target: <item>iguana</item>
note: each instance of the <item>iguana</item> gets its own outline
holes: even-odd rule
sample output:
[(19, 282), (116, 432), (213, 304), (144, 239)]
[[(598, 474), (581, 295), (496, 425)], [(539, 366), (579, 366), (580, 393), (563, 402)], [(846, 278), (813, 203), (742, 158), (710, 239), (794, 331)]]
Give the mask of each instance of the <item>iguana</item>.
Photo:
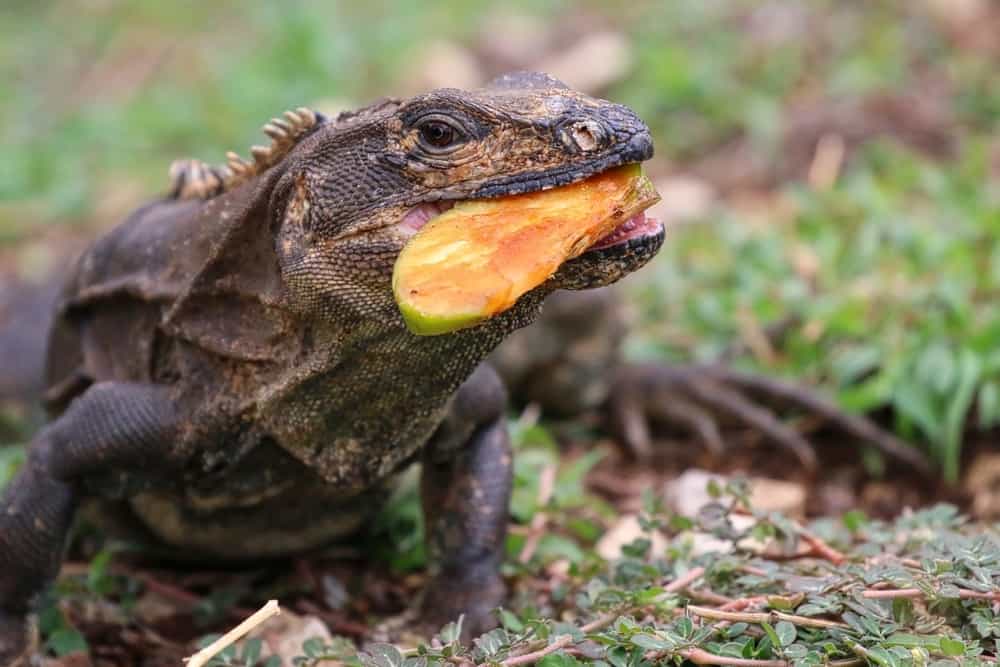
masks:
[(506, 196), (569, 184), (617, 166), (649, 160), (654, 148), (648, 129), (630, 109), (576, 92), (542, 73), (514, 73), (477, 90), (441, 89), (405, 100), (389, 99), (331, 118), (302, 108), (264, 126), (272, 145), (252, 148), (252, 162), (231, 154), (226, 168), (189, 161), (174, 166), (170, 195), (141, 208), (84, 252), (66, 284), (49, 334), (45, 401), (53, 420), (31, 441), (27, 461), (0, 499), (0, 665), (10, 664), (30, 646), (26, 619), (33, 599), (57, 574), (67, 531), (79, 509), (114, 531), (124, 530), (175, 549), (186, 558), (236, 560), (274, 557), (316, 548), (360, 529), (405, 467), (421, 460), (423, 503), (435, 568), (422, 604), (424, 623), (431, 628), (465, 613), (465, 632), (475, 634), (491, 625), (490, 611), (505, 597), (500, 566), (511, 481), (511, 453), (504, 421), (505, 389), (483, 359), (511, 332), (531, 322), (552, 290), (592, 288), (612, 283), (646, 263), (663, 243), (663, 227), (651, 219), (563, 264), (551, 278), (486, 323), (446, 335), (420, 338), (405, 330), (389, 286), (394, 262), (407, 238), (400, 226), (410, 215), (433, 216), (453, 201)]

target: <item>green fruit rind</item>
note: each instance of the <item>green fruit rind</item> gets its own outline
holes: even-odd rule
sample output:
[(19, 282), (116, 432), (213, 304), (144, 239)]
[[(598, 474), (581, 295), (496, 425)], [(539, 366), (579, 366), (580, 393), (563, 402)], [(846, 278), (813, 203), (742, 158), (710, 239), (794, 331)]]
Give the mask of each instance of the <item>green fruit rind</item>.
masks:
[(400, 301), (398, 305), (405, 324), (411, 333), (422, 336), (431, 336), (451, 333), (458, 330), (474, 326), (488, 319), (485, 315), (474, 313), (459, 313), (446, 316), (426, 313), (404, 301)]

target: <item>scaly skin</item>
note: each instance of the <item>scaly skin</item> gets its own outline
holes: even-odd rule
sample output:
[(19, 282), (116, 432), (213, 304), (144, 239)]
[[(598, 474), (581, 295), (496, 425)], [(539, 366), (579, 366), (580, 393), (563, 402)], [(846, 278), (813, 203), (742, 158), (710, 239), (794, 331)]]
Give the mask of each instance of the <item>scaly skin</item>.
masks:
[(0, 500), (0, 666), (22, 651), (31, 598), (55, 576), (68, 525), (78, 505), (94, 508), (108, 526), (142, 525), (143, 537), (176, 549), (187, 558), (237, 560), (287, 555), (322, 545), (360, 529), (401, 470), (419, 458), (426, 464), (424, 495), (436, 578), (429, 584), (422, 621), (431, 628), (466, 612), (466, 633), (477, 633), (493, 623), (488, 611), (503, 601), (504, 586), (499, 574), (510, 484), (510, 451), (502, 417), (505, 395), (497, 376), (481, 362), (508, 334), (534, 320), (545, 297), (557, 288), (580, 289), (610, 284), (650, 260), (662, 243), (662, 228), (576, 258), (500, 316), (474, 328), (443, 336), (415, 337), (405, 329), (389, 288), (393, 264), (408, 236), (398, 223), (414, 207), (439, 201), (502, 196), (570, 183), (618, 165), (646, 160), (653, 152), (648, 129), (629, 109), (572, 91), (545, 75), (519, 73), (477, 91), (439, 90), (404, 101), (389, 100), (331, 120), (304, 112), (268, 129), (276, 141), (251, 164), (232, 159), (228, 170), (188, 162), (176, 168), (172, 196), (140, 209), (83, 254), (60, 300), (49, 342), (46, 402), (54, 419), (31, 444), (30, 460)]

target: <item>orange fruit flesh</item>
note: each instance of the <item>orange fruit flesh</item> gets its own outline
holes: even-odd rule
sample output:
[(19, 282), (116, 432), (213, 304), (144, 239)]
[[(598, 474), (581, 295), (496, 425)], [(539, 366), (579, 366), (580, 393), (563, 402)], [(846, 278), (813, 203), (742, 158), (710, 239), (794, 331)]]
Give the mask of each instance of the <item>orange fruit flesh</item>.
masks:
[(626, 221), (660, 199), (639, 165), (628, 165), (602, 173), (581, 182), (541, 192), (482, 200), (463, 201), (431, 220), (408, 241), (395, 262), (392, 289), (406, 325), (413, 333), (421, 335), (442, 334), (475, 325), (511, 307), (518, 298), (551, 277), (562, 263), (577, 256)]

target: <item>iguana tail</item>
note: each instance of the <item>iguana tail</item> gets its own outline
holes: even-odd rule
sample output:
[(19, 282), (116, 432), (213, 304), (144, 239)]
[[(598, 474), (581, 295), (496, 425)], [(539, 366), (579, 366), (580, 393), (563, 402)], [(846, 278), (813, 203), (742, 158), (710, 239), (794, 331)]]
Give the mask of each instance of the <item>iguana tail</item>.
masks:
[(18, 280), (0, 279), (0, 401), (34, 402), (39, 399), (44, 386), (44, 369), (48, 334), (62, 286), (61, 275), (45, 283), (38, 285)]

